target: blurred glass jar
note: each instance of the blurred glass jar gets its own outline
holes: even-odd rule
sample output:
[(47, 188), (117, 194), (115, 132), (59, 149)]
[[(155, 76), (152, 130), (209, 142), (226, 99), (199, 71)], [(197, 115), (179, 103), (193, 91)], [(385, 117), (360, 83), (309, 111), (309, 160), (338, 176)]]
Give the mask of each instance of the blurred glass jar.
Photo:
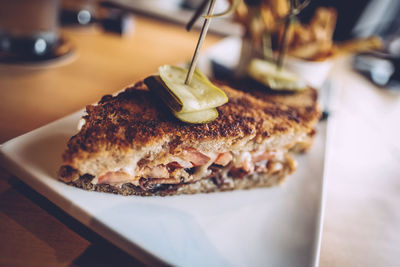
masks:
[(58, 17), (59, 11), (59, 0), (0, 0), (0, 55), (4, 58), (19, 59), (23, 58), (28, 59), (34, 57), (40, 57), (52, 52), (57, 43), (60, 38)]

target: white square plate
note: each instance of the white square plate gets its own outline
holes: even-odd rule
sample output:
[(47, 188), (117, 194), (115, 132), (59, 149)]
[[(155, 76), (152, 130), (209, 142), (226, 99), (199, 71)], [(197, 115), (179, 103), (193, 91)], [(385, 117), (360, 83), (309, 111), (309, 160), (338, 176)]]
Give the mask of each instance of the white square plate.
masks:
[(0, 146), (0, 160), (2, 165), (26, 183), (71, 215), (128, 253), (148, 264), (167, 264), (185, 266), (316, 266), (318, 262), (322, 220), (324, 191), (323, 184), (326, 143), (326, 122), (319, 123), (315, 143), (307, 154), (295, 156), (298, 162), (298, 169), (282, 186), (229, 192), (165, 197), (127, 197), (111, 194), (86, 191), (66, 185), (56, 179), (56, 173), (61, 163), (61, 155), (65, 148), (67, 140), (76, 132), (76, 126), (84, 111), (80, 111), (64, 118), (9, 141)]

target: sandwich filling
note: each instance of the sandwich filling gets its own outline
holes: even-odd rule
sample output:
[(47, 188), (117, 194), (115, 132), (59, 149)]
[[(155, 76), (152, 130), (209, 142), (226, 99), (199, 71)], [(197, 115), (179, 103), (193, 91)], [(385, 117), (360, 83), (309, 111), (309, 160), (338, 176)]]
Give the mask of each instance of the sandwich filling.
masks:
[[(214, 183), (228, 183), (233, 179), (242, 179), (247, 176), (254, 174), (272, 174), (280, 171), (284, 168), (292, 172), (295, 170), (295, 163), (289, 154), (282, 150), (258, 151), (232, 151), (219, 153), (209, 152), (207, 153), (201, 152), (192, 147), (184, 147), (173, 154), (161, 155), (155, 160), (150, 161), (145, 158), (138, 160), (132, 160), (136, 163), (99, 174), (93, 175), (92, 184), (107, 184), (116, 187), (121, 187), (123, 184), (130, 183), (136, 186), (140, 186), (145, 191), (164, 184), (191, 184), (203, 179), (214, 179)], [(60, 175), (65, 182), (71, 182), (83, 175), (72, 175), (75, 171), (70, 167), (64, 166)]]

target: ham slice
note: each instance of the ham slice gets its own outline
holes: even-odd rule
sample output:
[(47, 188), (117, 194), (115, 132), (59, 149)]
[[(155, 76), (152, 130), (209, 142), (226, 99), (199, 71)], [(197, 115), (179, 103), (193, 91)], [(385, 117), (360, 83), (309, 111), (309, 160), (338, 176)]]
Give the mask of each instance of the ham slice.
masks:
[(252, 161), (255, 162), (259, 162), (265, 160), (269, 160), (273, 159), (276, 153), (275, 151), (265, 151), (267, 152), (256, 154), (257, 155), (252, 155)]
[(192, 163), (193, 165), (193, 167), (201, 166), (206, 164), (210, 161), (210, 157), (207, 156), (195, 149), (196, 148), (187, 147), (179, 156), (179, 157)]
[(232, 161), (233, 157), (231, 153), (229, 152), (223, 152), (225, 153), (220, 153), (215, 160), (214, 163), (218, 165), (225, 166), (229, 164)]
[(130, 175), (125, 172), (119, 171), (115, 172), (108, 172), (98, 178), (98, 183), (101, 184), (115, 184), (125, 182), (129, 180), (130, 179)]

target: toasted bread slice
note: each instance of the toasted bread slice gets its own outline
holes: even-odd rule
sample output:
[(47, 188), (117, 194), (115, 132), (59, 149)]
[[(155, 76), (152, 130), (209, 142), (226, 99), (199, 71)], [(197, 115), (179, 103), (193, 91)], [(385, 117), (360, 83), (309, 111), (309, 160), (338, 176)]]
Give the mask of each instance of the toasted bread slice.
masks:
[(313, 131), (319, 115), (315, 102), (304, 110), (302, 106), (284, 104), (289, 100), (278, 100), (257, 98), (247, 93), (235, 90), (226, 85), (221, 86), (229, 98), (229, 102), (218, 108), (219, 118), (207, 124), (188, 124), (177, 120), (157, 97), (152, 94), (143, 82), (140, 82), (115, 96), (108, 95), (103, 97), (98, 104), (87, 106), (86, 111), (85, 122), (79, 132), (69, 140), (67, 149), (63, 156), (64, 164), (60, 170), (60, 178), (65, 182), (86, 189), (124, 194), (147, 195), (163, 195), (185, 193), (207, 192), (272, 185), (282, 181), (286, 175), (294, 170), (294, 163), (286, 152), (308, 138), (309, 133)]
[[(258, 99), (259, 99), (265, 102), (285, 105), (295, 110), (303, 120), (309, 123), (309, 125), (315, 125), (321, 115), (321, 112), (318, 103), (318, 91), (312, 87), (308, 87), (307, 89), (299, 91), (279, 91), (273, 90), (249, 78), (245, 78), (240, 80), (236, 80), (229, 82), (214, 81), (221, 86), (228, 86), (247, 93)], [(303, 153), (311, 146), (316, 132), (314, 127), (310, 127), (306, 137), (301, 142), (299, 141), (295, 146), (291, 148), (291, 151), (298, 153)]]

